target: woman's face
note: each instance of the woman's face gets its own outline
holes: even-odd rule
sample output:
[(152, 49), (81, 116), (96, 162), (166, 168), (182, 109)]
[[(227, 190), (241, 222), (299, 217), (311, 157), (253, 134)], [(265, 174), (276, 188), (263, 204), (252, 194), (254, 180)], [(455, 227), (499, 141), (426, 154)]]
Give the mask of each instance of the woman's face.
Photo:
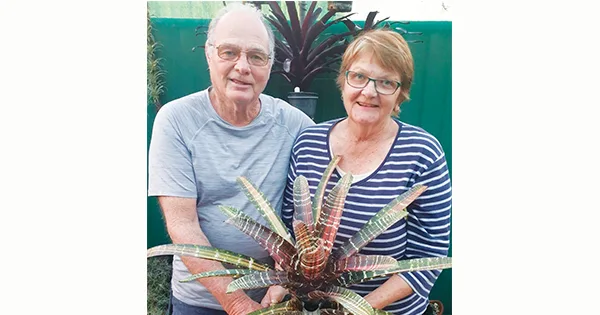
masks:
[[(377, 92), (375, 88), (375, 82), (369, 81), (364, 88), (357, 88), (349, 85), (346, 79), (342, 89), (342, 99), (349, 119), (358, 124), (375, 126), (382, 123), (391, 116), (394, 108), (397, 104), (398, 95), (400, 87), (392, 95), (385, 95)], [(351, 65), (348, 70), (354, 72), (353, 76), (358, 76), (358, 78), (365, 79), (366, 77), (378, 80), (383, 84), (380, 80), (387, 81), (400, 81), (400, 76), (384, 68), (377, 64), (372, 54), (367, 54), (362, 56)], [(378, 87), (382, 90), (382, 86)]]

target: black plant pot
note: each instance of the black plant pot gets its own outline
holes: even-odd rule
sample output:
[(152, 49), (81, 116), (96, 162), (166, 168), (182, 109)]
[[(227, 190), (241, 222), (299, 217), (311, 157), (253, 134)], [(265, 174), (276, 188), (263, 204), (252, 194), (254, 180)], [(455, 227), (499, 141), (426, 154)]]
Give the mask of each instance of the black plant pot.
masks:
[(309, 116), (310, 118), (314, 120), (318, 98), (318, 94), (313, 92), (290, 92), (288, 95), (288, 100), (291, 105), (299, 109)]

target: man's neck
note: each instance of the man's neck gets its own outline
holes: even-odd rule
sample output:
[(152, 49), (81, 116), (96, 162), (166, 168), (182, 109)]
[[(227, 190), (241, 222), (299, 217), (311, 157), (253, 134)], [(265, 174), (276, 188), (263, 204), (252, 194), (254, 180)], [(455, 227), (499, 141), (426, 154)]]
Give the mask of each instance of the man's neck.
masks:
[(259, 99), (250, 103), (244, 104), (236, 104), (217, 94), (214, 89), (209, 89), (209, 96), (211, 104), (219, 116), (224, 120), (234, 126), (241, 127), (250, 124), (259, 114), (261, 106)]

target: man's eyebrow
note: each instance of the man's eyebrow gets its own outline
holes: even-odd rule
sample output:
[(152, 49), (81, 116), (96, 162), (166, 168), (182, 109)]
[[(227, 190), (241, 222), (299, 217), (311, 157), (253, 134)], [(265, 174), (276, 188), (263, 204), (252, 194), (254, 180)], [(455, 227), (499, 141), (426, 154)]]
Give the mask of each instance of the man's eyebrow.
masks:
[(263, 52), (266, 53), (266, 51), (263, 47), (257, 46), (251, 46), (247, 48), (248, 50), (257, 51)]

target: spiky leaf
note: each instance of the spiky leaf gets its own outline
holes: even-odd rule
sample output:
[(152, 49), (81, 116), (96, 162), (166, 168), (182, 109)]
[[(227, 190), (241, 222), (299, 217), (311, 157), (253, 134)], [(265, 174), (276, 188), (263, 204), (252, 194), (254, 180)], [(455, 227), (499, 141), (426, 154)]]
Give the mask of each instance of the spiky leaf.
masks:
[(331, 252), (339, 226), (344, 207), (346, 197), (352, 183), (352, 176), (350, 173), (346, 173), (330, 192), (327, 197), (325, 204), (321, 212), (320, 211), (319, 223), (317, 227), (318, 235), (323, 241), (325, 248), (326, 259)]
[(367, 271), (350, 272), (342, 274), (336, 281), (339, 285), (346, 286), (371, 280), (372, 279), (386, 276), (392, 274), (406, 272), (429, 270), (440, 270), (450, 268), (452, 267), (452, 257), (429, 257), (427, 258), (420, 258), (398, 261), (396, 267), (385, 270)]
[(327, 185), (332, 174), (335, 169), (341, 158), (340, 156), (335, 156), (328, 165), (320, 180), (315, 192), (312, 205), (313, 205), (313, 218), (319, 218), (321, 209), (323, 202), (323, 197), (325, 193)]
[(298, 257), (295, 262), (294, 268), (295, 272), (300, 271), (305, 278), (310, 279), (316, 279), (325, 268), (327, 262), (322, 244), (322, 240), (312, 236), (304, 222), (294, 219), (293, 226), (297, 241), (296, 246)]
[(257, 271), (265, 271), (273, 268), (274, 267), (259, 263), (253, 258), (227, 250), (214, 248), (213, 247), (189, 244), (166, 244), (153, 247), (147, 250), (147, 257), (166, 255), (170, 255), (189, 256), (227, 263)]
[(296, 238), (296, 246), (297, 252), (301, 253), (306, 251), (310, 249), (314, 244), (314, 239), (312, 235), (309, 231), (306, 225), (303, 221), (298, 220), (294, 220), (292, 224), (293, 228)]
[(299, 253), (300, 270), (303, 276), (308, 279), (319, 279), (321, 273), (325, 270), (327, 263), (327, 259), (324, 248), (322, 239), (315, 239), (314, 244), (306, 250)]
[(378, 309), (374, 309), (375, 311), (374, 315), (394, 315), (393, 313)]
[(254, 289), (268, 287), (272, 285), (285, 285), (289, 282), (287, 272), (283, 271), (271, 270), (263, 272), (258, 272), (247, 275), (233, 281), (229, 284), (227, 288), (226, 293), (230, 293), (239, 289)]
[(365, 24), (365, 29), (368, 29), (372, 27), (374, 19), (377, 13), (380, 13), (377, 11), (373, 11), (369, 12), (365, 21), (364, 26)]
[(397, 260), (390, 256), (376, 255), (353, 255), (353, 256), (336, 261), (335, 266), (335, 271), (338, 272), (361, 271), (379, 270), (383, 269), (384, 270), (393, 268), (397, 266)]
[(322, 291), (313, 291), (308, 293), (308, 297), (312, 299), (323, 298), (328, 298), (333, 300), (341, 304), (347, 310), (354, 315), (374, 315), (374, 310), (366, 300), (356, 293), (350, 290), (336, 286), (332, 286), (327, 289)]
[(322, 10), (321, 8), (315, 9), (317, 2), (313, 1), (310, 6), (306, 12), (302, 25), (302, 40), (305, 41), (309, 28), (310, 25), (314, 24), (314, 23), (320, 14)]
[(187, 282), (195, 280), (200, 278), (217, 277), (226, 276), (230, 276), (234, 278), (239, 278), (239, 277), (254, 273), (255, 271), (248, 269), (227, 269), (223, 270), (217, 270), (199, 273), (186, 278), (180, 280), (180, 282)]
[(242, 176), (237, 178), (238, 184), (242, 187), (244, 192), (249, 200), (256, 206), (262, 216), (269, 225), (272, 231), (280, 235), (291, 243), (293, 243), (291, 236), (282, 221), (280, 217), (273, 208), (263, 193), (259, 191), (257, 187), (246, 178)]
[(302, 36), (300, 23), (298, 13), (296, 9), (296, 3), (293, 1), (286, 1), (286, 5), (288, 10), (288, 14), (290, 22), (291, 29), (294, 30), (292, 34), (294, 37), (294, 41), (298, 44), (298, 48), (302, 46)]
[(409, 214), (403, 210), (426, 190), (428, 186), (416, 185), (406, 192), (396, 198), (378, 212), (356, 233), (340, 247), (335, 251), (334, 256), (339, 259), (348, 257), (356, 253), (363, 247), (390, 227), (399, 220)]
[[(311, 202), (309, 186), (307, 179), (301, 175), (295, 179), (293, 186), (294, 215), (293, 213), (294, 220), (297, 220), (303, 222), (310, 233), (310, 237), (314, 233), (315, 225), (312, 209), (312, 202)], [(298, 242), (298, 236), (296, 233), (296, 239)]]
[(253, 220), (239, 210), (232, 207), (219, 206), (219, 209), (230, 217), (225, 222), (234, 225), (241, 231), (251, 237), (266, 249), (277, 264), (286, 270), (290, 270), (292, 263), (292, 258), (296, 253), (295, 247), (285, 239), (279, 235)]

